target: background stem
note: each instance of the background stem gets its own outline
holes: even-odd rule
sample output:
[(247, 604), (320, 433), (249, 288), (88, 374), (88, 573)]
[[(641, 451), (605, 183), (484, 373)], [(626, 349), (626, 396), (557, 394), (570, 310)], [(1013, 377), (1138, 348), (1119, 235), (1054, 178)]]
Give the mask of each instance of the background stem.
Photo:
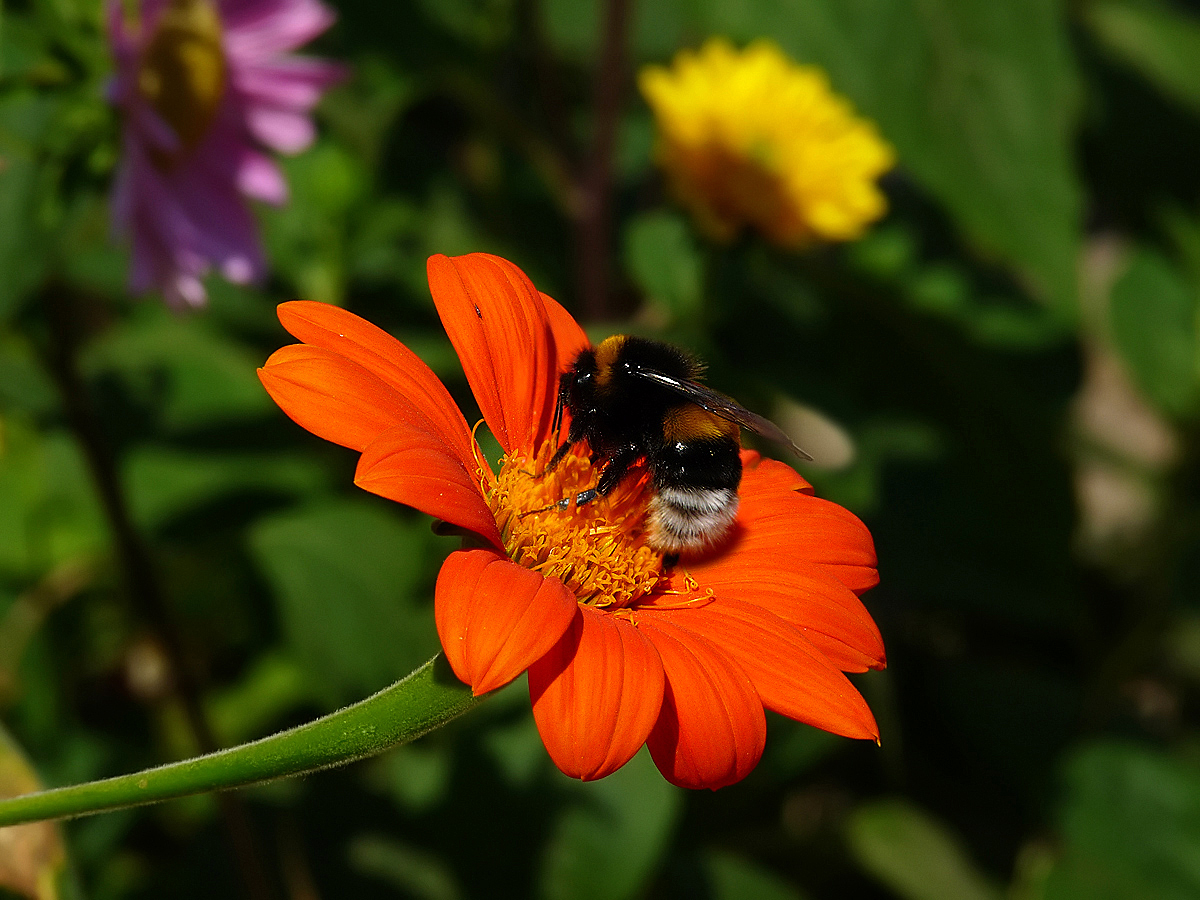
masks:
[(601, 52), (596, 79), (593, 115), (594, 126), (591, 153), (580, 181), (577, 227), (578, 294), (585, 316), (593, 322), (610, 318), (612, 314), (609, 293), (611, 225), (612, 166), (622, 94), (625, 83), (625, 51), (630, 12), (630, 0), (609, 0), (606, 4)]

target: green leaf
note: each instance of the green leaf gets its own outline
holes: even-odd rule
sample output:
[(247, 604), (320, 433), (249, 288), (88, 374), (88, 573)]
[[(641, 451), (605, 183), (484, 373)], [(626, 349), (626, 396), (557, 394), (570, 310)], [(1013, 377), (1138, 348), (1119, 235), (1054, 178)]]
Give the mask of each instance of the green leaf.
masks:
[(281, 161), (292, 194), (287, 209), (266, 209), (262, 217), (264, 241), (270, 259), (277, 272), (291, 281), (299, 295), (307, 299), (340, 304), (345, 294), (347, 273), (347, 227), (350, 214), (368, 194), (370, 186), (369, 175), (362, 161), (338, 145), (324, 140), (305, 153)]
[(124, 463), (124, 480), (135, 520), (144, 528), (152, 530), (166, 524), (173, 517), (193, 510), (203, 504), (213, 503), (240, 491), (269, 491), (300, 496), (321, 486), (327, 481), (325, 470), (315, 461), (303, 456), (283, 454), (262, 454), (200, 453), (160, 447), (147, 447), (131, 452)]
[(402, 891), (404, 896), (425, 900), (457, 900), (464, 895), (451, 869), (443, 862), (431, 854), (404, 843), (377, 835), (360, 835), (350, 843), (349, 853), (352, 866), (359, 871), (383, 880)]
[(372, 785), (388, 793), (401, 808), (411, 813), (418, 813), (430, 811), (442, 802), (451, 780), (451, 761), (445, 747), (422, 745), (405, 745), (396, 749), (380, 759), (372, 771)]
[(1182, 900), (1200, 895), (1200, 771), (1155, 750), (1116, 742), (1098, 742), (1079, 750), (1066, 766), (1066, 794), (1059, 815), (1062, 856), (1046, 878), (1043, 900)]
[(0, 334), (0, 411), (16, 409), (35, 414), (44, 414), (54, 409), (58, 399), (54, 384), (46, 374), (42, 365), (36, 360), (32, 346), (18, 335)]
[(966, 237), (984, 257), (1011, 266), (1037, 296), (1066, 318), (1075, 316), (1076, 262), (1080, 245), (1081, 188), (1074, 164), (1074, 142), (1079, 110), (1078, 83), (1061, 0), (816, 0), (802, 4), (783, 0), (709, 0), (703, 6), (703, 33), (724, 33), (742, 42), (769, 35), (799, 62), (819, 64), (830, 73), (835, 91), (849, 95), (861, 112), (878, 122), (885, 137), (897, 147), (901, 166), (944, 204)]
[(1195, 17), (1163, 5), (1102, 0), (1083, 5), (1084, 18), (1098, 40), (1110, 53), (1136, 70), (1164, 93), (1200, 113), (1200, 22)]
[[(483, 744), (495, 763), (500, 774), (509, 785), (528, 790), (537, 777), (547, 766), (547, 758), (541, 738), (533, 718), (522, 710), (513, 720), (487, 729), (483, 737)], [(528, 693), (523, 684), (519, 686), (511, 685), (501, 690), (493, 709), (505, 702), (511, 703), (518, 698), (522, 705), (528, 702)]]
[(666, 211), (655, 211), (633, 218), (626, 228), (624, 251), (625, 263), (633, 279), (649, 300), (662, 305), (673, 318), (685, 319), (695, 316), (702, 302), (703, 268), (700, 254), (685, 220), (678, 214)]
[(116, 374), (125, 381), (132, 393), (141, 394), (159, 410), (163, 426), (170, 430), (185, 430), (246, 419), (266, 413), (275, 408), (254, 373), (263, 360), (261, 354), (246, 348), (219, 331), (208, 319), (176, 316), (160, 304), (139, 304), (133, 315), (89, 346), (81, 362), (85, 375)]
[(1001, 892), (978, 871), (955, 836), (944, 826), (928, 814), (905, 800), (897, 799), (861, 805), (850, 817), (847, 827), (847, 837), (851, 851), (863, 868), (905, 900), (999, 900)]
[(495, 47), (508, 39), (512, 30), (514, 0), (419, 0), (420, 9), (429, 19), (457, 37), (483, 47)]
[(27, 581), (38, 578), (63, 563), (101, 553), (108, 544), (108, 531), (81, 454), (69, 436), (59, 432), (41, 433), (17, 416), (0, 417), (0, 575)]
[[(44, 241), (38, 239), (40, 229), (36, 228), (37, 166), (32, 158), (11, 147), (10, 141), (0, 139), (3, 167), (0, 171), (0, 320), (8, 317), (26, 295), (39, 283), (45, 266)], [(0, 107), (0, 136), (8, 127), (13, 104), (10, 97)]]
[(1141, 250), (1134, 255), (1127, 269), (1112, 288), (1111, 322), (1114, 341), (1135, 382), (1148, 399), (1166, 413), (1179, 418), (1196, 410), (1200, 354), (1197, 332), (1197, 294), (1175, 266), (1158, 253), (1150, 250)]
[(265, 730), (312, 695), (312, 687), (304, 671), (294, 660), (277, 653), (268, 653), (259, 657), (237, 683), (207, 698), (206, 709), (214, 732), (221, 744), (230, 745), (248, 740)]
[(621, 900), (637, 895), (657, 863), (665, 847), (680, 806), (680, 792), (662, 779), (646, 750), (642, 751), (623, 768), (599, 782), (565, 782), (579, 800), (558, 819), (547, 847), (540, 878), (540, 896), (546, 900)]
[(704, 868), (711, 890), (711, 900), (743, 900), (750, 897), (754, 900), (802, 900), (803, 896), (799, 890), (768, 870), (754, 863), (731, 854), (720, 852), (711, 852), (704, 858)]
[(541, 6), (541, 15), (548, 38), (560, 54), (584, 64), (588, 62), (596, 51), (601, 33), (602, 5), (598, 0), (547, 0)]
[(209, 791), (228, 789), (312, 772), (368, 757), (413, 740), (469, 710), (478, 702), (439, 656), (387, 688), (355, 704), (301, 726), (237, 747), (127, 775), (0, 800), (0, 827), (48, 818), (77, 816), (157, 802)]
[(427, 554), (438, 554), (428, 527), (424, 522), (408, 525), (374, 505), (359, 501), (339, 501), (262, 520), (254, 526), (249, 540), (254, 556), (274, 589), (284, 630), (290, 647), (312, 677), (314, 686), (331, 704), (379, 686), (438, 649), (431, 605), (414, 596)]

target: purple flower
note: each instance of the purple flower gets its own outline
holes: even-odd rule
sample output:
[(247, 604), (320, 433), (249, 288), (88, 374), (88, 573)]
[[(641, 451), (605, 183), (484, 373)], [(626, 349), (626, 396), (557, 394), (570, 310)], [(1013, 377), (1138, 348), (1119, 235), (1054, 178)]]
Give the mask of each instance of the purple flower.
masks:
[(112, 213), (116, 232), (132, 238), (133, 262), (129, 285), (136, 294), (158, 289), (173, 307), (202, 306), (207, 298), (201, 279), (214, 267), (230, 282), (247, 283), (262, 278), (265, 262), (247, 197), (281, 206), (289, 195), (282, 173), (265, 149), (295, 154), (313, 142), (314, 127), (309, 114), (325, 89), (345, 75), (343, 66), (288, 54), (332, 25), (334, 12), (316, 0), (140, 0), (140, 22), (126, 21), (120, 0), (108, 0), (108, 32), (117, 70), (109, 95), (123, 116), (123, 148), (114, 189)]

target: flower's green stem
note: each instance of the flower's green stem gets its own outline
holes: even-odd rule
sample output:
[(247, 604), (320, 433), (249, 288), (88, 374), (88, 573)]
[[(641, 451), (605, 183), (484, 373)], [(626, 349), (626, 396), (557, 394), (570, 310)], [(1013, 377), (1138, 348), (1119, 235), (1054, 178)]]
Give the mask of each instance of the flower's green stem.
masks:
[(468, 687), (460, 683), (440, 657), (435, 657), (404, 679), (358, 703), (298, 727), (246, 744), (136, 773), (0, 800), (0, 827), (48, 818), (69, 817), (152, 803), (198, 793), (228, 789), (311, 772), (368, 757), (413, 740), (469, 710), (478, 702)]

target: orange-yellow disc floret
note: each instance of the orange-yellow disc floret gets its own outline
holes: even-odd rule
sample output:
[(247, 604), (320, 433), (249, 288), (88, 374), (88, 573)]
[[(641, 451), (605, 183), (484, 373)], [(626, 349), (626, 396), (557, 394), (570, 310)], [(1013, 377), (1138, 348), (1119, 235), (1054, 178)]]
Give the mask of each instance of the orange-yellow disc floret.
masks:
[[(515, 452), (503, 459), (496, 478), (482, 485), (510, 558), (521, 566), (561, 580), (582, 603), (614, 610), (628, 607), (666, 583), (662, 554), (647, 546), (643, 526), (650, 493), (649, 475), (644, 472), (631, 474), (609, 494), (578, 507), (573, 499), (581, 492), (595, 486), (600, 472), (583, 450), (573, 447), (551, 473), (544, 469), (555, 448), (549, 441), (532, 456)], [(558, 503), (565, 499), (571, 501), (561, 510)]]

